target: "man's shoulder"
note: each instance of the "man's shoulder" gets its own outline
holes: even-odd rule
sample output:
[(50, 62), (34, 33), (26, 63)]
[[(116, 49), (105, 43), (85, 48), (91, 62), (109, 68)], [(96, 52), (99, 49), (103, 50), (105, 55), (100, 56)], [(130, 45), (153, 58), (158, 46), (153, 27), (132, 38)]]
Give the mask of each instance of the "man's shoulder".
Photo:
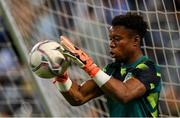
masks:
[(161, 74), (159, 70), (159, 66), (153, 61), (149, 58), (147, 58), (145, 59), (138, 64), (137, 65), (132, 71), (134, 76), (135, 76), (146, 86), (147, 90), (151, 90), (155, 88), (155, 87), (159, 88), (158, 87), (160, 84), (161, 78)]
[(145, 57), (140, 63), (136, 65), (136, 68), (142, 69), (143, 70), (150, 69), (154, 70), (159, 71), (159, 65), (155, 63), (152, 59), (146, 56)]

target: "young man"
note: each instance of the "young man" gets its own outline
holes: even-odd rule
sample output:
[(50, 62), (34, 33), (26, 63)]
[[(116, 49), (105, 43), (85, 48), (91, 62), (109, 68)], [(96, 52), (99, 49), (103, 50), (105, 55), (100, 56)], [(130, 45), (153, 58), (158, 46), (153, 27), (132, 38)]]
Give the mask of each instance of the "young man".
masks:
[(76, 106), (81, 105), (87, 102), (92, 99), (105, 94), (107, 97), (107, 105), (109, 109), (110, 113), (110, 117), (118, 117), (122, 116), (137, 117), (158, 117), (158, 102), (161, 86), (160, 80), (161, 76), (159, 69), (148, 57), (144, 56), (140, 48), (140, 42), (144, 36), (147, 30), (147, 25), (143, 20), (141, 16), (130, 14), (120, 15), (113, 18), (111, 27), (109, 30), (109, 35), (110, 43), (109, 45), (112, 58), (115, 58), (115, 62), (109, 64), (102, 70), (97, 66), (87, 54), (80, 49), (76, 47), (65, 37), (61, 36), (61, 45), (65, 48), (64, 55), (69, 58), (73, 61), (77, 63), (83, 70), (89, 74), (92, 79), (87, 81), (81, 86), (74, 82), (72, 82), (65, 72), (64, 75), (56, 77), (56, 83), (57, 87), (62, 94), (71, 105)]

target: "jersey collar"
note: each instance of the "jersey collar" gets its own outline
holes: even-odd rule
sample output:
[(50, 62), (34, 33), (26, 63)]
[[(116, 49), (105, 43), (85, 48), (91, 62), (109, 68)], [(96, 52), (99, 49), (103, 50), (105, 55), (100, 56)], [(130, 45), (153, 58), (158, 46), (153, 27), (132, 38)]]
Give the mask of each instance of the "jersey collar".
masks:
[(130, 64), (126, 64), (122, 65), (123, 68), (134, 67), (136, 67), (136, 65), (145, 60), (149, 57), (146, 56), (142, 56), (139, 58), (134, 62)]

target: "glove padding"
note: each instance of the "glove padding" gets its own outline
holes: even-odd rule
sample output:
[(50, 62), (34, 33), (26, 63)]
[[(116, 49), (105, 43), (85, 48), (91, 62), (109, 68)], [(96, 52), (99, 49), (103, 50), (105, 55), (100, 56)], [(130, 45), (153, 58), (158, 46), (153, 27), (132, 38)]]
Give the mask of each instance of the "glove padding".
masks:
[(60, 50), (63, 54), (63, 55), (71, 60), (71, 61), (76, 63), (77, 64), (83, 69), (92, 77), (94, 77), (99, 70), (100, 70), (99, 67), (98, 68), (96, 64), (94, 64), (94, 63), (92, 59), (92, 58), (89, 57), (84, 51), (79, 48), (75, 46), (74, 45), (69, 39), (63, 36), (61, 36), (60, 39), (60, 43), (63, 48)]

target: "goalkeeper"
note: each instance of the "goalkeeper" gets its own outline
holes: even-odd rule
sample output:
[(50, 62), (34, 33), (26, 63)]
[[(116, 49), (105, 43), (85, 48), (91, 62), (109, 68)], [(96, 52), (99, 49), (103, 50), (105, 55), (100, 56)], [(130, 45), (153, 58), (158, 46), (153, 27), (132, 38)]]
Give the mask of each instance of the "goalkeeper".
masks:
[(111, 57), (115, 59), (115, 61), (105, 66), (103, 70), (100, 69), (86, 53), (79, 48), (74, 46), (65, 36), (61, 36), (60, 44), (64, 47), (64, 50), (61, 50), (65, 56), (73, 62), (77, 63), (92, 79), (86, 81), (83, 85), (79, 85), (75, 82), (71, 81), (67, 74), (60, 75), (55, 78), (57, 88), (71, 105), (76, 106), (81, 105), (87, 102), (92, 99), (103, 95), (107, 95), (107, 105), (109, 109), (110, 113), (110, 117), (158, 117), (158, 103), (161, 87), (161, 75), (159, 71), (159, 67), (152, 61), (148, 57), (144, 56), (140, 48), (140, 43), (142, 39), (147, 31), (147, 26), (146, 22), (144, 22), (142, 17), (138, 15), (128, 13), (124, 15), (115, 16), (112, 21), (112, 25), (109, 30), (109, 38), (110, 42), (109, 44)]

